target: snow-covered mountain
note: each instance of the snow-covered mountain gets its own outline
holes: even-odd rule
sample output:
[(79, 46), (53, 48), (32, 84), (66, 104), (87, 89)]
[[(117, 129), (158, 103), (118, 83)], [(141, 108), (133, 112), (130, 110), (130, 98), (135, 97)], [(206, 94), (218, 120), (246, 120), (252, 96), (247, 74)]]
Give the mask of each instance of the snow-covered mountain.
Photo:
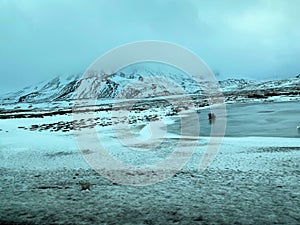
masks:
[(220, 81), (221, 86), (223, 90), (224, 95), (229, 99), (233, 99), (237, 97), (247, 99), (262, 99), (284, 97), (295, 97), (300, 98), (300, 79), (297, 75), (297, 77), (293, 78), (279, 80), (259, 81), (248, 81), (243, 79), (235, 80), (230, 79), (228, 80)]
[(19, 91), (6, 94), (1, 97), (1, 103), (8, 103), (27, 102), (29, 103), (50, 101), (57, 100), (65, 100), (72, 97), (72, 94), (74, 91), (78, 82), (79, 75), (74, 75), (66, 77), (56, 77), (52, 80), (39, 83), (36, 85), (26, 87)]
[[(125, 98), (146, 97), (171, 95), (179, 93), (179, 85), (185, 92), (192, 93), (199, 91), (199, 85), (181, 70), (168, 66), (162, 66), (154, 68), (136, 66), (133, 68), (125, 68), (113, 74), (102, 74), (91, 72), (84, 76), (81, 74), (74, 75), (66, 77), (56, 77), (50, 81), (42, 82), (36, 85), (27, 87), (19, 91), (6, 94), (0, 97), (0, 103), (4, 104), (25, 102), (28, 103), (35, 103), (59, 101), (64, 101), (68, 100), (90, 98), (91, 96), (95, 96), (99, 99), (108, 99), (115, 98), (119, 93)], [(121, 91), (126, 87), (126, 92)]]
[[(136, 66), (135, 68), (125, 68), (115, 73), (108, 75), (101, 75), (92, 72), (84, 77), (80, 74), (73, 75), (65, 77), (56, 77), (49, 81), (42, 82), (36, 85), (30, 86), (16, 92), (9, 93), (0, 97), (0, 104), (25, 103), (39, 103), (63, 101), (69, 101), (79, 98), (88, 98), (95, 95), (98, 99), (110, 99), (115, 98), (118, 94), (124, 98), (128, 98), (160, 96), (166, 96), (180, 93), (180, 86), (184, 92), (192, 94), (201, 94), (201, 87), (184, 72), (176, 68), (161, 65), (155, 69), (147, 67)], [(260, 98), (271, 96), (286, 95), (300, 96), (300, 79), (298, 76), (294, 78), (280, 80), (260, 81), (256, 81), (241, 79), (230, 79), (219, 81), (220, 87), (225, 96), (241, 96), (249, 98), (255, 97)], [(121, 91), (126, 87), (126, 92)], [(205, 86), (205, 83), (200, 84)]]

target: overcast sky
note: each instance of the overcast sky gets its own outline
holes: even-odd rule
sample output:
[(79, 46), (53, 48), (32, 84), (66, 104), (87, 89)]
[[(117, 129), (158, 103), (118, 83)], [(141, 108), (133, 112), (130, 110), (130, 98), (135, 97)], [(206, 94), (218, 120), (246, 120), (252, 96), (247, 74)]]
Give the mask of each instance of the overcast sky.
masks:
[(218, 71), (220, 78), (239, 78), (262, 79), (286, 77), (291, 77), (300, 74), (300, 0), (150, 0), (44, 0), (0, 0), (0, 93), (17, 90), (25, 86), (49, 79), (58, 75), (64, 75), (82, 72), (97, 58), (112, 48), (130, 42), (144, 40), (161, 40), (176, 43), (190, 49), (206, 62), (213, 71)]

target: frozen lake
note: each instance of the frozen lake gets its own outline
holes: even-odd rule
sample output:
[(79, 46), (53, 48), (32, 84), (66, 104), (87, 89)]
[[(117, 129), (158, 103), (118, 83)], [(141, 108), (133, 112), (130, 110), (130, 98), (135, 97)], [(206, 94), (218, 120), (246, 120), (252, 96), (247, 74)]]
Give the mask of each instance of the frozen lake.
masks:
[[(300, 102), (285, 102), (283, 103), (255, 103), (233, 104), (226, 105), (227, 113), (227, 119), (226, 132), (225, 136), (232, 137), (260, 136), (263, 137), (287, 137), (300, 138), (300, 132), (295, 128), (300, 125)], [(209, 136), (211, 127), (208, 118), (209, 108), (201, 110), (199, 114), (200, 126), (200, 132), (201, 136)], [(178, 120), (170, 127), (169, 131), (173, 133), (179, 133), (180, 120)]]

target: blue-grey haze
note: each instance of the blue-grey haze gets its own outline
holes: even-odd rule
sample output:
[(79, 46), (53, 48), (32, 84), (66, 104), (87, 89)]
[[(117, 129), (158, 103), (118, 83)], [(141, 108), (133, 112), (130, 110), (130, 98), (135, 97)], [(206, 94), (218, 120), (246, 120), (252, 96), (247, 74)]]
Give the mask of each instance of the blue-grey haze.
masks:
[(65, 75), (83, 72), (91, 62), (112, 48), (125, 43), (142, 40), (162, 40), (176, 43), (193, 51), (205, 61), (222, 79), (232, 77), (238, 78), (263, 79), (289, 77), (300, 74), (300, 1), (296, 0), (153, 0), (21, 0), (0, 0), (0, 93), (16, 90), (28, 85), (52, 78), (58, 75)]

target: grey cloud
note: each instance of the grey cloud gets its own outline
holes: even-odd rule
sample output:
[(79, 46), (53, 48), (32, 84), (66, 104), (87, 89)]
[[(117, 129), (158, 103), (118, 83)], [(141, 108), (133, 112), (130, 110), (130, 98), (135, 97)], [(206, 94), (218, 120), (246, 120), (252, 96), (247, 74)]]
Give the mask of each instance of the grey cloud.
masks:
[(300, 57), (300, 18), (299, 14), (300, 2), (296, 0), (255, 0), (251, 1), (193, 0), (180, 1), (176, 0), (159, 0), (149, 1), (129, 0), (125, 1), (91, 0), (86, 1), (30, 0), (0, 0), (0, 93), (13, 90), (51, 78), (57, 75), (77, 73), (85, 70), (92, 61), (112, 48), (128, 42), (153, 39), (174, 42), (190, 49), (200, 56), (212, 69), (221, 73), (220, 78), (235, 77), (245, 77), (261, 79), (292, 76), (300, 73), (300, 65), (298, 61)]

